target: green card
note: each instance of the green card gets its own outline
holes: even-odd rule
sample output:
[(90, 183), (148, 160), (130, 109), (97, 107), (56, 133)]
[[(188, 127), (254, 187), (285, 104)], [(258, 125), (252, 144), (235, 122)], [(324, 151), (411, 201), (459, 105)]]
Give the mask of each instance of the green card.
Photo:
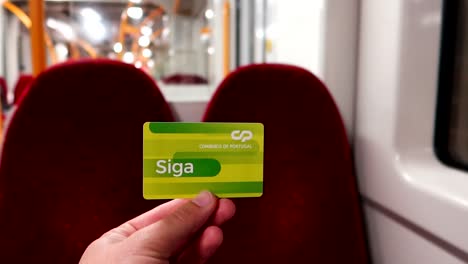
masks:
[(263, 192), (263, 164), (264, 142), (264, 126), (259, 123), (182, 123), (174, 122), (168, 123), (148, 122), (143, 125), (143, 194), (145, 199), (159, 199), (190, 198), (196, 196), (201, 190), (208, 190), (220, 197), (260, 197)]

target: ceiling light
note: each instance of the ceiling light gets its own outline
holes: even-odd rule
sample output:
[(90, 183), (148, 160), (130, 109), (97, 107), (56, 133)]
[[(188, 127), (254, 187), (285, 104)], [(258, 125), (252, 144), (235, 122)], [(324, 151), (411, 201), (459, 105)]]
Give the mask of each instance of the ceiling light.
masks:
[(144, 36), (148, 36), (152, 34), (152, 32), (153, 32), (151, 27), (147, 26), (143, 26), (141, 29), (141, 34), (146, 35)]
[(147, 36), (141, 36), (138, 41), (138, 44), (142, 47), (147, 47), (149, 46), (151, 41), (149, 37)]
[(129, 63), (129, 64), (134, 62), (135, 58), (133, 53), (129, 52), (125, 52), (123, 56), (123, 60), (125, 63)]
[(265, 35), (264, 32), (264, 30), (260, 29), (258, 29), (255, 34), (258, 39), (263, 39)]
[(81, 9), (80, 13), (85, 19), (95, 21), (101, 21), (102, 19), (101, 15), (93, 9), (91, 8), (85, 8)]
[(60, 61), (64, 61), (66, 60), (69, 53), (68, 49), (65, 44), (62, 43), (58, 43), (55, 45), (55, 49), (56, 51)]
[(204, 42), (208, 41), (210, 39), (210, 35), (208, 34), (202, 33), (200, 36), (200, 40)]
[(127, 10), (127, 15), (131, 18), (137, 20), (141, 19), (143, 16), (143, 9), (139, 7), (129, 7)]
[(214, 16), (214, 11), (211, 9), (207, 9), (205, 12), (205, 17), (208, 19), (212, 19)]
[(208, 47), (207, 51), (209, 55), (213, 55), (215, 51), (214, 47)]
[(71, 40), (75, 38), (75, 35), (73, 30), (71, 26), (63, 22), (56, 20), (52, 18), (48, 18), (46, 22), (46, 24), (48, 27), (53, 29), (57, 31), (63, 35), (63, 37), (67, 39), (67, 40)]
[(103, 41), (106, 37), (106, 28), (101, 22), (97, 21), (87, 21), (83, 24), (83, 28), (86, 33), (90, 39), (94, 41), (99, 42)]
[(119, 53), (122, 52), (123, 48), (123, 47), (122, 43), (118, 42), (114, 44), (113, 49), (115, 53)]
[(168, 34), (169, 36), (170, 30), (169, 28), (164, 28), (162, 32), (162, 36), (163, 38), (167, 38)]
[(151, 57), (153, 53), (150, 49), (146, 48), (147, 49), (143, 49), (142, 53), (143, 57), (148, 58), (150, 58)]
[(141, 68), (142, 66), (142, 62), (141, 61), (137, 61), (135, 64), (136, 69), (137, 68)]

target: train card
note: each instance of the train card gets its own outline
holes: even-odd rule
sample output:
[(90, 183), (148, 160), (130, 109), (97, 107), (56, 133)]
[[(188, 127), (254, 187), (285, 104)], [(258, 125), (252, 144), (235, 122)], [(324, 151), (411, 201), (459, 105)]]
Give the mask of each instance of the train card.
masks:
[(201, 190), (209, 190), (219, 197), (260, 197), (263, 192), (263, 164), (264, 142), (264, 126), (259, 123), (212, 123), (146, 122), (143, 127), (143, 195), (145, 199), (159, 199), (190, 198), (195, 197)]

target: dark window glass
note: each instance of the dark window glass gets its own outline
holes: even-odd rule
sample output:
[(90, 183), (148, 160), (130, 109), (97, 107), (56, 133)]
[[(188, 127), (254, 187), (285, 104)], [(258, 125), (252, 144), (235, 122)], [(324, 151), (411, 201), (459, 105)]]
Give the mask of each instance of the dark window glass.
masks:
[(438, 100), (435, 143), (435, 147), (438, 157), (445, 163), (449, 165), (464, 169), (468, 169), (468, 0), (445, 0), (444, 7), (442, 37)]

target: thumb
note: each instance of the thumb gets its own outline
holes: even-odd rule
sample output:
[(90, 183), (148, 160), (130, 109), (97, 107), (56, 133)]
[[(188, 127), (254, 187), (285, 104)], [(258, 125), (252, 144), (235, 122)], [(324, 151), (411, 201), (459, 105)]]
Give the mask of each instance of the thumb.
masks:
[(143, 250), (141, 253), (160, 258), (167, 259), (176, 254), (182, 247), (188, 243), (191, 239), (204, 225), (215, 211), (217, 206), (217, 198), (209, 192), (203, 190), (197, 197), (183, 205), (167, 217), (138, 231), (131, 236), (128, 242), (133, 243), (137, 250)]

